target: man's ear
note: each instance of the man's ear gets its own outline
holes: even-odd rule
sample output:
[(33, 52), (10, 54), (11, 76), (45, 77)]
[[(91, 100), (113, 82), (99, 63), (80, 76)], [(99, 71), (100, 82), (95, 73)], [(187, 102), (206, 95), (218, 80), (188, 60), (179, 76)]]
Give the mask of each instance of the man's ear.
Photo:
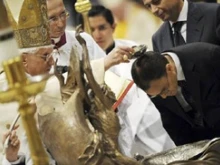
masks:
[(166, 72), (167, 74), (173, 72), (171, 73), (175, 73), (176, 72), (175, 65), (171, 63), (167, 63), (169, 64), (166, 64)]
[(115, 22), (112, 26), (113, 32), (115, 31), (117, 24)]
[(25, 68), (28, 66), (27, 59), (27, 54), (25, 53), (24, 52), (21, 56), (23, 64)]
[(166, 66), (167, 80), (168, 80), (169, 88), (168, 88), (170, 92), (170, 95), (176, 95), (178, 86), (177, 81), (177, 73), (176, 68), (174, 63), (168, 63)]

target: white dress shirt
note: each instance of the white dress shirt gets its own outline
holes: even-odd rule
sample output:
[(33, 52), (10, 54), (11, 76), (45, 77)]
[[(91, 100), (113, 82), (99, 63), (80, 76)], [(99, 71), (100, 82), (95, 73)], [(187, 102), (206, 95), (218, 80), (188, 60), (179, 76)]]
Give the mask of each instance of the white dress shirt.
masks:
[[(180, 32), (182, 35), (186, 43), (187, 39), (186, 37), (187, 25), (187, 21), (188, 5), (188, 1), (186, 0), (184, 0), (184, 4), (182, 9), (176, 22), (178, 22), (183, 21), (184, 23), (181, 28), (180, 31)], [(170, 26), (171, 24), (173, 34), (174, 34), (174, 30), (173, 25), (174, 22), (170, 21)]]

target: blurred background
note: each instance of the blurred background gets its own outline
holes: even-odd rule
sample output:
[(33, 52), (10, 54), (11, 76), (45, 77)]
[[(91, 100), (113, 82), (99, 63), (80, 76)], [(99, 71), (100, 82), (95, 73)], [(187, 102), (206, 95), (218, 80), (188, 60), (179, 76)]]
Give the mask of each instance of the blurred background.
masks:
[[(71, 13), (70, 18), (68, 21), (68, 25), (74, 29), (77, 24), (77, 12), (75, 10), (74, 5), (76, 1), (77, 0), (64, 0), (64, 2), (66, 6), (68, 11)], [(101, 4), (103, 5), (107, 3), (108, 4), (113, 3), (115, 3), (110, 0), (90, 0), (90, 1), (93, 5), (97, 4)], [(190, 1), (199, 2), (205, 2), (216, 3), (216, 2), (220, 3), (220, 0), (192, 0)], [(126, 1), (132, 1), (140, 5), (141, 6), (143, 6), (142, 0), (123, 0)], [(108, 9), (108, 6), (104, 6), (107, 7)], [(118, 0), (120, 1), (122, 0)]]
[[(114, 33), (114, 37), (118, 39), (126, 39), (131, 40), (139, 44), (145, 44), (148, 46), (149, 50), (152, 50), (152, 46), (151, 39), (152, 36), (157, 30), (162, 23), (162, 21), (157, 18), (149, 11), (144, 8), (142, 0), (91, 0), (89, 1), (94, 5), (99, 4), (104, 6), (112, 11), (117, 25)], [(74, 3), (75, 5), (76, 0), (64, 0), (65, 5), (67, 9), (70, 13), (70, 18), (69, 18), (67, 23), (68, 27), (66, 28), (71, 29), (75, 29), (75, 28), (79, 23), (79, 15), (75, 10)], [(220, 0), (192, 0), (190, 1), (199, 2), (204, 2), (215, 3), (220, 2)]]

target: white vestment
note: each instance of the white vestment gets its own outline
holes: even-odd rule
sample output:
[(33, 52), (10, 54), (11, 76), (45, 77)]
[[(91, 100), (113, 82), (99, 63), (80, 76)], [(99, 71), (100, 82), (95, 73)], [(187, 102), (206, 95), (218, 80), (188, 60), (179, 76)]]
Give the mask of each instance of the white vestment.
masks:
[(139, 88), (134, 84), (129, 91), (118, 108), (118, 115), (120, 119), (121, 125), (121, 129), (119, 139), (119, 144), (122, 151), (126, 156), (133, 157), (137, 153), (142, 155), (146, 155), (156, 153), (170, 149), (175, 147), (175, 145), (166, 131), (163, 127), (160, 114), (155, 106), (146, 93)]

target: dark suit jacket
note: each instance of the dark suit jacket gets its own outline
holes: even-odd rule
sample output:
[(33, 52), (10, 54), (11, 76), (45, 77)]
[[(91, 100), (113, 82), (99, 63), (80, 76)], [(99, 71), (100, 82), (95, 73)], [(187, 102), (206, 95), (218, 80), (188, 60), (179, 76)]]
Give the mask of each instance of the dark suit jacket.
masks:
[[(186, 43), (199, 42), (206, 42), (218, 45), (220, 45), (220, 5), (216, 4), (206, 3), (193, 3), (189, 1), (188, 13), (187, 18), (187, 25)], [(153, 50), (158, 52), (162, 52), (173, 47), (172, 31), (170, 25), (171, 24), (167, 21), (163, 23), (163, 24), (153, 36), (152, 41), (153, 46)]]
[(191, 91), (192, 96), (195, 101), (195, 110), (199, 111), (203, 118), (205, 122), (205, 127), (200, 127), (195, 125), (191, 117), (188, 116), (183, 110), (179, 103), (176, 99), (176, 97), (167, 97), (165, 100), (158, 96), (152, 100), (158, 109), (160, 111), (164, 127), (168, 132), (177, 145), (179, 145), (187, 143), (214, 137), (220, 136), (220, 47), (212, 44), (205, 43), (199, 42), (201, 43), (193, 43), (173, 48), (167, 51), (176, 53), (179, 58), (183, 71), (189, 91)]

